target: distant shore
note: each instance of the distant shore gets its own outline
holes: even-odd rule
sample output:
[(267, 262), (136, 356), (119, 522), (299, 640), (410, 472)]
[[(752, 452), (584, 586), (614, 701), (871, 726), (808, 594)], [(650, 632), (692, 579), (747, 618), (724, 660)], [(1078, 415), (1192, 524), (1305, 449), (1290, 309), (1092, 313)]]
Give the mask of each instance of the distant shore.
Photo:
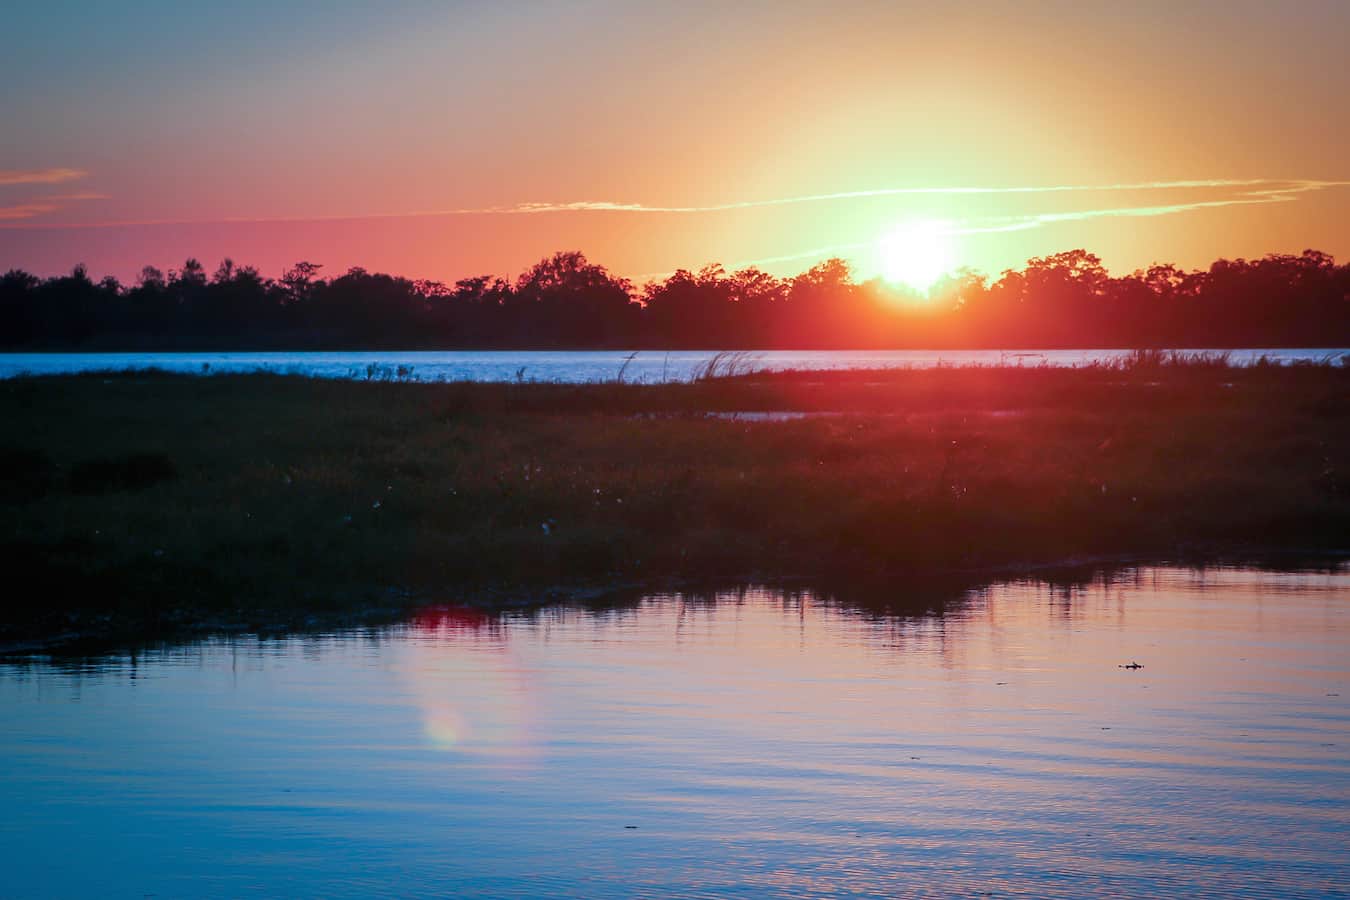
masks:
[(1076, 369), (978, 368), (753, 374), (680, 384), (427, 384), (337, 381), (264, 375), (201, 378), (140, 371), (1, 381), (0, 552), (9, 582), (0, 612), (0, 650), (23, 651), (91, 637), (272, 622), (347, 621), (424, 604), (504, 605), (592, 597), (621, 585), (798, 578), (839, 583), (905, 584), (931, 578), (972, 579), (1072, 560), (1197, 560), (1342, 551), (1350, 528), (1350, 369), (1331, 365), (1231, 367), (1220, 362), (1144, 357), (1125, 363)]
[[(648, 349), (630, 348), (607, 350), (411, 350), (263, 351), (0, 353), (0, 381), (10, 377), (78, 374), (89, 371), (157, 369), (191, 375), (253, 374), (270, 373), (347, 380), (549, 382), (584, 383), (621, 380), (627, 383), (660, 384), (693, 380), (711, 365), (745, 371), (825, 370), (994, 366), (1051, 366), (1074, 367), (1128, 363), (1140, 350), (1117, 348), (1081, 348), (865, 350), (806, 350)], [(1192, 359), (1202, 356), (1240, 365), (1345, 364), (1350, 361), (1350, 347), (1233, 347), (1220, 349), (1188, 348), (1171, 351)]]

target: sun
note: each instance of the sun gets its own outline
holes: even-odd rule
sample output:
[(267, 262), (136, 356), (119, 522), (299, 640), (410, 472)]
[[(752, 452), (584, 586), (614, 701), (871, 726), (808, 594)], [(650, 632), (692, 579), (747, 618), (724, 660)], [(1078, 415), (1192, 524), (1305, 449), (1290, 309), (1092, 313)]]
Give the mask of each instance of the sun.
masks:
[(906, 285), (925, 294), (941, 276), (954, 268), (956, 263), (955, 245), (950, 223), (937, 220), (920, 220), (902, 224), (889, 231), (878, 240), (878, 251), (882, 276), (889, 282)]

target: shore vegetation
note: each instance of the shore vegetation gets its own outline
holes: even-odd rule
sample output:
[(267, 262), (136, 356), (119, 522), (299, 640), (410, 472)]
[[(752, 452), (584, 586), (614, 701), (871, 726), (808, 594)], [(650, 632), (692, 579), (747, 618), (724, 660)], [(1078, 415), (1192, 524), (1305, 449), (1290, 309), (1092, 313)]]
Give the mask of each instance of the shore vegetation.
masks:
[(1163, 560), (1275, 551), (1340, 551), (1350, 530), (1350, 369), (1340, 365), (1232, 366), (1223, 358), (1142, 353), (1122, 363), (1074, 369), (1042, 367), (724, 374), (679, 384), (422, 383), (323, 380), (271, 375), (188, 376), (138, 371), (0, 381), (0, 556), (7, 574), (0, 637), (16, 640), (102, 622), (143, 629), (201, 617), (246, 617), (259, 610), (319, 610), (372, 602), (449, 602), (674, 579), (769, 579), (795, 577), (897, 583), (943, 573), (992, 573), (1074, 559), (1134, 557)]

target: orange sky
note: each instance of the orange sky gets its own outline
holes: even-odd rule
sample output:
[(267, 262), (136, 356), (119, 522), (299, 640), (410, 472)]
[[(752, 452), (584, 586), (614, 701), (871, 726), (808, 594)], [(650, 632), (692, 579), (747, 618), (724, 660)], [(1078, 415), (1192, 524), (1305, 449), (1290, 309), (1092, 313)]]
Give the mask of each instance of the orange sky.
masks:
[(1262, 3), (735, 4), (484, 6), (317, 6), (282, 12), (254, 2), (227, 11), (185, 12), (158, 0), (125, 12), (60, 1), (14, 17), (22, 48), (0, 60), (6, 133), (0, 145), (0, 266), (52, 273), (80, 263), (127, 278), (146, 262), (169, 268), (191, 254), (211, 265), (226, 255), (274, 274), (297, 259), (450, 280), (479, 272), (513, 273), (552, 250), (577, 248), (620, 273), (637, 277), (718, 261), (796, 273), (828, 254), (848, 257), (864, 277), (877, 272), (876, 239), (900, 222), (937, 218), (953, 223), (959, 263), (994, 272), (1041, 254), (1083, 245), (1119, 273), (1159, 260), (1200, 267), (1214, 258), (1319, 249), (1350, 257), (1350, 121), (1341, 111), (1350, 81), (1343, 50), (1350, 5), (1310, 0), (1290, 9)]

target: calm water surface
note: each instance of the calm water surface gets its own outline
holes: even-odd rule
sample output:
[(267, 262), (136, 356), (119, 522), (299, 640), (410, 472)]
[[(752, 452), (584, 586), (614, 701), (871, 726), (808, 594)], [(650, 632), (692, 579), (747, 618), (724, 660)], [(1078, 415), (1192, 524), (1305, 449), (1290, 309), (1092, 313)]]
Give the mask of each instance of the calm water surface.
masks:
[[(338, 379), (398, 376), (399, 366), (407, 371), (403, 377), (423, 381), (496, 381), (533, 380), (575, 383), (614, 380), (622, 370), (625, 380), (650, 383), (688, 380), (716, 355), (714, 351), (655, 351), (640, 351), (629, 361), (632, 351), (474, 351), (213, 353), (0, 353), (0, 379), (23, 374), (60, 374), (87, 371), (155, 368), (196, 374), (268, 371)], [(753, 351), (738, 357), (738, 367), (766, 370), (799, 369), (814, 370), (913, 367), (925, 368), (940, 365), (1037, 365), (1074, 366), (1126, 357), (1130, 350), (961, 351)], [(1234, 349), (1230, 354), (1234, 363), (1247, 363), (1264, 356), (1283, 362), (1332, 360), (1341, 362), (1350, 357), (1350, 349), (1271, 349)]]
[(653, 596), (609, 610), (566, 609), (498, 617), (434, 610), (393, 628), (279, 639), (240, 636), (73, 665), (35, 659), (0, 665), (0, 896), (342, 896), (625, 897), (657, 896), (1336, 897), (1350, 890), (1350, 575), (1159, 568), (1071, 589), (1010, 582), (933, 609), (900, 614), (759, 588), (711, 598)]

